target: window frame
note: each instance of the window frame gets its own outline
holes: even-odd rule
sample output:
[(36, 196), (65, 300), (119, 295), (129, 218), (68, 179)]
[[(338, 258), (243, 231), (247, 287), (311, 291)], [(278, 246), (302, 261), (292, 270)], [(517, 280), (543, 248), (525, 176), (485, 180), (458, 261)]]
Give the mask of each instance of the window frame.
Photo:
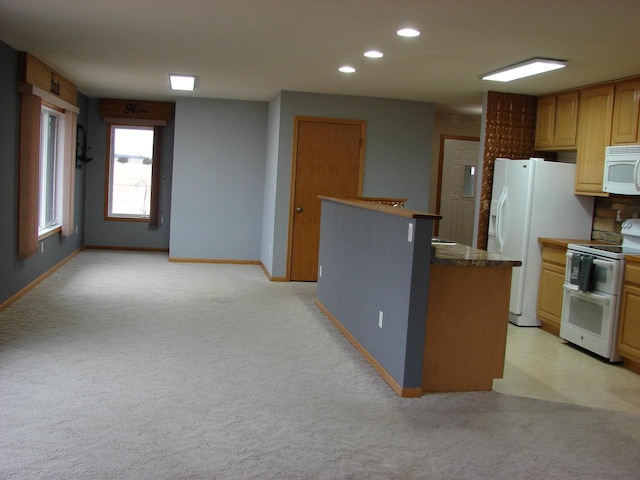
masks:
[[(142, 223), (152, 223), (152, 219), (154, 208), (154, 191), (157, 187), (153, 180), (157, 174), (154, 170), (158, 168), (157, 163), (157, 143), (158, 129), (153, 126), (131, 122), (123, 121), (121, 122), (111, 122), (107, 123), (107, 152), (105, 166), (104, 216), (105, 221), (137, 222)], [(149, 214), (145, 216), (130, 214), (111, 214), (113, 183), (112, 167), (115, 160), (113, 153), (114, 145), (114, 131), (118, 128), (122, 128), (136, 130), (151, 130), (153, 133), (153, 141), (151, 163), (151, 180), (148, 187), (150, 202), (150, 207)]]
[[(42, 102), (40, 112), (40, 147), (38, 163), (39, 178), (38, 187), (38, 239), (41, 240), (61, 231), (64, 212), (63, 207), (63, 197), (64, 187), (63, 178), (65, 139), (65, 130), (66, 126), (64, 113), (57, 108)], [(47, 132), (47, 120), (54, 117), (56, 121), (54, 144), (53, 148), (47, 148), (51, 139)], [(53, 218), (45, 218), (46, 213), (42, 210), (53, 211)], [(53, 167), (49, 167), (44, 164), (49, 161), (53, 161)], [(48, 192), (47, 186), (51, 186), (52, 192)], [(53, 154), (53, 159), (47, 154)], [(49, 175), (53, 177), (50, 180)]]

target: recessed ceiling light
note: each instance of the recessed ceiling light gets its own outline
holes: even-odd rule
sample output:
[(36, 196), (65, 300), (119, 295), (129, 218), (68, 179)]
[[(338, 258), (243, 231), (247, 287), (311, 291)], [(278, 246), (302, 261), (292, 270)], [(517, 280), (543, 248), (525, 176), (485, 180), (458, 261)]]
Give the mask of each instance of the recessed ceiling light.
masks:
[(350, 66), (340, 66), (338, 70), (343, 73), (353, 73), (357, 70), (354, 67)]
[(195, 77), (187, 75), (179, 75), (169, 74), (170, 80), (171, 89), (174, 90), (193, 91), (195, 86)]
[(533, 75), (566, 67), (566, 61), (538, 58), (534, 58), (529, 60), (482, 75), (480, 79), (503, 82), (507, 82)]
[(420, 31), (417, 30), (413, 28), (404, 28), (397, 31), (397, 35), (405, 37), (416, 37), (420, 35)]
[(385, 55), (381, 52), (376, 50), (369, 50), (364, 53), (364, 56), (370, 58), (381, 58)]

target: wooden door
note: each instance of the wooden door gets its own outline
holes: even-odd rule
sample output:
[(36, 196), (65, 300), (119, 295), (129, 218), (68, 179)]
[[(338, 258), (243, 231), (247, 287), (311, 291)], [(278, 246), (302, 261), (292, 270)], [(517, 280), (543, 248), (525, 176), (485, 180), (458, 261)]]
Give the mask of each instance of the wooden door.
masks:
[(444, 138), (441, 151), (441, 184), (438, 210), (442, 217), (439, 223), (437, 232), (440, 237), (470, 246), (473, 242), (475, 206), (477, 195), (476, 189), (477, 169), (479, 154), (479, 140), (472, 138), (460, 137), (458, 138)]
[(360, 196), (362, 191), (362, 178), (364, 157), (365, 121), (296, 117), (294, 128), (292, 187), (290, 222), (289, 261), (289, 280), (294, 281), (317, 281), (321, 203), (318, 197), (319, 195), (343, 198)]

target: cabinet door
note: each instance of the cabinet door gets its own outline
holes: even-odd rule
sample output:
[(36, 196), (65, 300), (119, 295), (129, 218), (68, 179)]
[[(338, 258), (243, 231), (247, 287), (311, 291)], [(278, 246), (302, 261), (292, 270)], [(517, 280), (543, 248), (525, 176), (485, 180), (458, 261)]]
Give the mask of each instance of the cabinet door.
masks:
[(625, 265), (624, 283), (621, 302), (620, 319), (617, 344), (620, 355), (635, 362), (640, 362), (640, 264), (630, 261)]
[(563, 288), (565, 272), (566, 249), (543, 246), (541, 254), (542, 261), (540, 271), (536, 316), (541, 321), (543, 330), (558, 335), (560, 327), (563, 297)]
[(553, 146), (556, 102), (556, 96), (554, 95), (547, 96), (538, 98), (537, 105), (536, 127), (535, 134), (535, 149), (544, 149)]
[(577, 123), (578, 115), (579, 91), (558, 94), (556, 101), (555, 127), (554, 132), (554, 146), (563, 148), (576, 146)]
[(587, 88), (580, 91), (577, 153), (575, 190), (576, 194), (608, 196), (602, 190), (605, 148), (610, 144), (611, 132), (614, 88), (613, 84)]
[(612, 144), (635, 144), (640, 142), (638, 127), (640, 104), (640, 79), (629, 81), (616, 84), (615, 89), (614, 108), (613, 106)]
[(622, 295), (622, 302), (620, 316), (620, 322), (618, 336), (618, 352), (624, 357), (640, 363), (640, 288), (633, 285), (625, 284)]

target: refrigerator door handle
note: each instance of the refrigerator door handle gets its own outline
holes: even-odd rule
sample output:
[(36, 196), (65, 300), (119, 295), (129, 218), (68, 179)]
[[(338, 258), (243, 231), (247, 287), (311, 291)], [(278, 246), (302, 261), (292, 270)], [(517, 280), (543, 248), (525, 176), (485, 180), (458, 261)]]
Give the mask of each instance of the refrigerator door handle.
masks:
[(498, 253), (502, 253), (503, 247), (503, 240), (502, 231), (503, 223), (502, 219), (503, 213), (503, 209), (507, 199), (507, 187), (504, 187), (503, 191), (499, 199), (498, 204), (496, 216), (496, 238), (498, 246)]

